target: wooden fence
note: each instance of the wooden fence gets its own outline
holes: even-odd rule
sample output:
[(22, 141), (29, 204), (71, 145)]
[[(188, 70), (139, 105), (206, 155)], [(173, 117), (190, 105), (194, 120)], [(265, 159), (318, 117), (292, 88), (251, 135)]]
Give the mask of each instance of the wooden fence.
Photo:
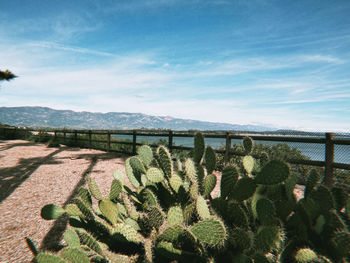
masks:
[[(189, 150), (193, 149), (192, 147), (178, 146), (173, 143), (175, 137), (194, 137), (195, 131), (175, 131), (129, 130), (79, 130), (57, 129), (39, 129), (27, 128), (1, 127), (3, 134), (19, 131), (24, 132), (27, 138), (33, 132), (39, 136), (44, 133), (51, 133), (56, 138), (61, 138), (64, 142), (68, 139), (67, 134), (72, 135), (68, 138), (76, 142), (83, 141), (88, 142), (88, 146), (92, 147), (92, 143), (105, 143), (107, 148), (99, 148), (102, 150), (113, 151), (131, 155), (136, 154), (136, 147), (143, 144), (137, 142), (137, 136), (167, 137), (168, 141), (168, 147), (171, 153), (174, 149), (185, 150)], [(326, 133), (320, 138), (290, 136), (282, 135), (264, 135), (247, 132), (239, 134), (228, 132), (207, 131), (203, 132), (204, 138), (220, 138), (225, 139), (225, 150), (214, 150), (218, 153), (224, 154), (226, 163), (230, 158), (230, 156), (235, 155), (243, 156), (244, 153), (232, 150), (231, 143), (231, 139), (242, 139), (249, 135), (254, 141), (264, 141), (287, 142), (306, 143), (323, 144), (325, 147), (325, 156), (324, 161), (307, 160), (297, 159), (289, 159), (286, 161), (292, 164), (309, 165), (313, 166), (324, 167), (325, 171), (325, 181), (326, 185), (332, 185), (334, 181), (333, 176), (334, 169), (341, 169), (350, 170), (350, 164), (342, 163), (338, 163), (334, 161), (334, 145), (350, 145), (350, 140), (344, 139), (335, 139), (333, 133)], [(132, 152), (111, 150), (111, 144), (123, 144), (132, 146)], [(132, 142), (111, 140), (112, 135), (127, 135), (132, 136)], [(107, 139), (104, 140), (94, 140), (92, 135), (101, 135)], [(82, 139), (77, 135), (87, 135), (87, 139)], [(156, 145), (150, 145), (156, 148)], [(259, 158), (258, 155), (253, 157)]]

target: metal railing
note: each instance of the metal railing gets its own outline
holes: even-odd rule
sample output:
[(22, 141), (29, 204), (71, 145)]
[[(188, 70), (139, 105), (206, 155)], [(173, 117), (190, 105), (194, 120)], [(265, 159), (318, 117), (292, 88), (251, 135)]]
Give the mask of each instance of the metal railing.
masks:
[[(51, 133), (56, 138), (63, 139), (64, 143), (68, 139), (67, 134), (73, 135), (69, 139), (76, 142), (83, 141), (88, 142), (88, 146), (92, 148), (93, 143), (105, 143), (107, 148), (99, 148), (102, 150), (112, 151), (132, 155), (136, 154), (136, 147), (143, 144), (136, 141), (138, 136), (166, 137), (168, 142), (168, 147), (171, 153), (174, 149), (183, 150), (192, 150), (192, 147), (174, 145), (174, 137), (194, 137), (195, 131), (174, 131), (168, 130), (164, 131), (154, 130), (83, 130), (61, 129), (40, 129), (26, 128), (2, 127), (0, 129), (4, 134), (12, 132), (20, 131), (25, 133), (26, 138), (35, 131), (39, 136), (44, 133)], [(339, 169), (350, 170), (350, 164), (338, 162), (334, 162), (334, 145), (350, 145), (350, 138), (346, 139), (335, 139), (334, 133), (324, 133), (323, 136), (311, 137), (303, 136), (271, 135), (259, 134), (255, 132), (243, 132), (239, 134), (235, 132), (206, 131), (202, 132), (205, 138), (220, 138), (225, 140), (225, 150), (220, 150), (216, 149), (215, 151), (224, 155), (225, 162), (228, 162), (232, 155), (244, 156), (244, 152), (234, 151), (231, 146), (231, 139), (242, 139), (247, 136), (251, 137), (255, 141), (289, 142), (296, 143), (308, 143), (325, 145), (325, 155), (323, 160), (287, 159), (286, 161), (292, 164), (309, 165), (325, 168), (325, 184), (330, 186), (334, 183), (333, 173), (334, 169)], [(132, 146), (132, 151), (128, 152), (119, 150), (113, 150), (111, 144), (122, 144)], [(121, 141), (111, 140), (111, 135), (127, 135), (132, 136), (132, 141)], [(106, 140), (94, 140), (92, 135), (106, 136)], [(87, 139), (82, 139), (77, 135), (87, 135)], [(153, 147), (157, 147), (154, 143), (149, 145)], [(258, 158), (260, 156), (253, 156)]]

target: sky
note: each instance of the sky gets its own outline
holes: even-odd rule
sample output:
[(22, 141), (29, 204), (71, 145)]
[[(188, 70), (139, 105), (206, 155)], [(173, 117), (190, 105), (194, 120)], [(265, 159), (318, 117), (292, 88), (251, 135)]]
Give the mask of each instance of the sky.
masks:
[(8, 69), (19, 77), (10, 81), (0, 83), (0, 106), (41, 106), (79, 111), (106, 112), (135, 112), (153, 115), (217, 122), (264, 125), (277, 128), (317, 131), (350, 132), (350, 0), (342, 0), (166, 0), (120, 1), (104, 0), (33, 0), (29, 1), (15, 0), (8, 1), (0, 0), (0, 70)]

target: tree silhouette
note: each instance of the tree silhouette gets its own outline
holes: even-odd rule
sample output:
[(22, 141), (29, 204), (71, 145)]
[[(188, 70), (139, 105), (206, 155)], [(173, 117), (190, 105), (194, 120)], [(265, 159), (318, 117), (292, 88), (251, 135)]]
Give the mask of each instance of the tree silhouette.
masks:
[(2, 71), (1, 69), (0, 72), (0, 81), (6, 80), (7, 81), (11, 80), (12, 79), (17, 77), (17, 76), (13, 74), (13, 73), (8, 70)]

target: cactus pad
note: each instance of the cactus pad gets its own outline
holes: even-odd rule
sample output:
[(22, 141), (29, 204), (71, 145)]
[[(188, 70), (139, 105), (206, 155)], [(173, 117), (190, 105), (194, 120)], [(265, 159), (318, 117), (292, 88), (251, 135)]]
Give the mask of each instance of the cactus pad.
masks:
[(190, 180), (191, 182), (198, 183), (197, 176), (197, 171), (194, 162), (193, 163), (192, 159), (188, 158), (185, 162), (185, 169), (186, 175)]
[(133, 227), (135, 230), (140, 231), (141, 229), (138, 223), (134, 219), (130, 218), (126, 218), (124, 222), (129, 225)]
[(253, 243), (252, 237), (252, 233), (248, 232), (245, 230), (241, 228), (234, 228), (230, 234), (228, 240), (235, 248), (237, 248), (242, 251), (246, 249), (247, 250), (251, 248)]
[(78, 229), (76, 229), (76, 231), (80, 239), (80, 242), (85, 245), (86, 245), (91, 249), (98, 253), (98, 254), (103, 255), (103, 252), (101, 247), (95, 238), (85, 231)]
[(259, 172), (255, 178), (256, 184), (271, 185), (280, 183), (284, 181), (288, 178), (290, 170), (289, 166), (284, 162), (279, 160), (272, 160), (263, 167), (260, 173)]
[(238, 201), (239, 202), (243, 201), (251, 197), (252, 197), (255, 192), (256, 188), (256, 183), (255, 185), (254, 179), (248, 177), (244, 177), (239, 180), (238, 181), (234, 187), (232, 193), (231, 192), (230, 198), (232, 198)]
[(290, 175), (286, 181), (285, 182), (285, 190), (286, 194), (289, 199), (293, 199), (294, 191), (295, 186), (297, 182), (297, 176), (294, 174), (290, 174)]
[(67, 245), (71, 247), (79, 247), (80, 245), (80, 240), (78, 234), (72, 229), (68, 229), (64, 234), (64, 239)]
[(134, 174), (133, 169), (130, 164), (130, 158), (128, 158), (125, 163), (125, 166), (126, 174), (130, 183), (136, 188), (138, 188), (140, 185), (140, 183)]
[(174, 174), (170, 177), (169, 182), (171, 187), (177, 194), (179, 190), (179, 189), (183, 184), (183, 182), (180, 176), (176, 174)]
[(350, 252), (350, 233), (348, 232), (337, 232), (332, 241), (335, 245), (336, 250), (339, 255), (343, 257), (349, 256)]
[(141, 240), (139, 235), (137, 231), (131, 226), (127, 224), (123, 223), (118, 223), (114, 229), (114, 231), (112, 234), (113, 237), (120, 241), (127, 241), (135, 243), (140, 243)]
[(210, 174), (215, 170), (216, 166), (216, 155), (212, 147), (208, 146), (205, 151), (205, 164), (207, 171), (208, 174)]
[(121, 183), (124, 184), (124, 178), (125, 180), (123, 172), (119, 170), (116, 170), (113, 174), (114, 179), (119, 180), (120, 180)]
[(146, 166), (149, 166), (151, 164), (153, 157), (153, 152), (151, 147), (147, 145), (142, 145), (144, 146), (139, 147), (137, 151), (137, 153), (139, 156), (139, 157)]
[(163, 181), (164, 179), (164, 175), (163, 171), (157, 168), (152, 167), (148, 169), (146, 173), (146, 176), (149, 181), (153, 183), (158, 183)]
[(323, 211), (328, 211), (331, 209), (335, 208), (335, 204), (334, 199), (331, 192), (326, 186), (321, 185), (309, 195), (315, 201), (319, 208)]
[(257, 252), (257, 253), (254, 254), (253, 257), (254, 262), (259, 263), (271, 263), (271, 262), (265, 255), (265, 254)]
[(112, 182), (110, 190), (109, 199), (112, 200), (118, 197), (120, 193), (121, 192), (123, 187), (121, 181), (116, 179), (115, 178)]
[(184, 217), (184, 221), (187, 223), (191, 220), (195, 210), (195, 204), (193, 203), (191, 203), (186, 206), (185, 207), (183, 213)]
[(42, 252), (35, 257), (35, 261), (38, 263), (66, 263), (68, 262), (58, 256), (48, 253)]
[(156, 151), (159, 158), (159, 163), (166, 177), (170, 177), (172, 175), (173, 171), (173, 163), (168, 149), (167, 148), (163, 146), (159, 146)]
[(256, 204), (256, 210), (258, 218), (263, 225), (270, 225), (270, 224), (275, 222), (276, 211), (274, 205), (270, 200), (263, 198), (262, 198), (258, 200)]
[(249, 155), (245, 155), (247, 156), (244, 156), (242, 161), (243, 165), (243, 166), (245, 170), (248, 174), (249, 176), (252, 172), (255, 164), (255, 161), (253, 157)]
[(219, 247), (223, 246), (225, 241), (227, 238), (227, 234), (226, 229), (222, 221), (218, 219), (210, 218), (199, 222), (191, 226), (189, 230), (194, 237), (206, 245), (214, 247)]
[(194, 149), (193, 158), (195, 163), (198, 164), (200, 163), (204, 153), (205, 147), (204, 137), (203, 136), (201, 132), (197, 132), (194, 137)]
[(204, 180), (204, 188), (203, 195), (204, 197), (208, 197), (215, 187), (217, 182), (217, 178), (214, 174), (210, 174), (206, 176)]
[(79, 208), (74, 204), (67, 204), (65, 207), (65, 209), (66, 213), (70, 216), (83, 216)]
[(29, 249), (30, 249), (34, 256), (38, 255), (39, 252), (33, 241), (28, 237), (25, 237), (25, 240)]
[(191, 198), (195, 200), (196, 200), (199, 194), (199, 188), (197, 183), (193, 183), (190, 187), (190, 190), (189, 190)]
[(312, 191), (313, 191), (320, 179), (320, 175), (318, 173), (315, 169), (312, 169), (309, 173), (307, 178), (305, 187), (304, 196), (306, 198), (308, 198)]
[(107, 198), (99, 202), (99, 208), (102, 213), (113, 225), (117, 223), (118, 217), (118, 213), (117, 206), (109, 199)]
[(248, 221), (248, 217), (246, 213), (241, 207), (241, 206), (233, 201), (229, 201), (227, 205), (227, 209), (224, 209), (224, 213), (225, 215), (227, 210), (228, 219), (237, 227), (240, 227), (246, 229), (247, 229), (249, 225)]
[(161, 241), (156, 246), (156, 251), (161, 255), (169, 259), (176, 259), (181, 256), (182, 252), (181, 250), (174, 248), (173, 244), (171, 242)]
[(149, 221), (149, 224), (153, 227), (157, 229), (163, 224), (165, 219), (163, 213), (163, 212), (160, 208), (156, 206), (152, 206), (147, 213)]
[(295, 257), (296, 262), (301, 263), (306, 263), (315, 262), (317, 259), (318, 258), (316, 253), (312, 250), (307, 248), (301, 248), (303, 249), (299, 249), (296, 254)]
[(210, 214), (209, 208), (207, 204), (205, 199), (201, 196), (199, 195), (196, 201), (196, 209), (198, 214), (201, 219), (205, 219), (210, 218), (211, 215)]
[(136, 177), (136, 178), (140, 178), (140, 175), (146, 173), (146, 170), (140, 158), (136, 156), (134, 156), (130, 158), (130, 165)]
[(348, 195), (344, 189), (339, 186), (334, 186), (331, 190), (333, 198), (334, 197), (336, 208), (337, 211), (341, 211), (346, 205), (348, 198), (349, 198)]
[(97, 184), (94, 179), (90, 177), (88, 180), (88, 186), (91, 193), (94, 198), (98, 200), (102, 200), (103, 198), (103, 197), (99, 189)]
[(246, 155), (248, 155), (252, 152), (254, 144), (253, 140), (251, 140), (253, 139), (249, 137), (245, 137), (244, 139), (243, 137), (243, 144), (244, 150)]
[(199, 193), (201, 193), (202, 194), (204, 190), (204, 180), (205, 174), (204, 167), (202, 165), (198, 164), (197, 166), (196, 164), (197, 176), (197, 180), (199, 189)]
[(72, 263), (90, 263), (90, 261), (86, 254), (82, 251), (77, 248), (73, 248), (67, 247), (69, 248), (64, 248), (61, 253), (61, 256), (65, 259)]
[(172, 226), (167, 228), (159, 237), (160, 239), (168, 241), (176, 241), (184, 231), (183, 227), (180, 225), (174, 225)]
[(158, 201), (156, 196), (150, 189), (146, 188), (142, 191), (142, 199), (144, 204), (143, 204), (145, 208), (152, 206), (156, 206), (158, 205)]
[(43, 219), (48, 220), (56, 219), (65, 213), (65, 210), (62, 208), (56, 205), (52, 204), (47, 204), (49, 205), (45, 205), (41, 210), (41, 216)]
[(181, 172), (183, 167), (182, 166), (182, 162), (177, 158), (176, 158), (173, 164), (174, 170), (180, 172)]
[(78, 194), (79, 196), (85, 204), (87, 206), (90, 208), (92, 208), (92, 201), (90, 193), (86, 188), (82, 187), (80, 187), (78, 191)]
[(89, 208), (85, 206), (84, 202), (79, 199), (74, 199), (74, 201), (76, 205), (82, 213), (86, 219), (90, 220), (94, 218), (94, 216), (92, 212)]
[(226, 198), (232, 191), (238, 179), (238, 175), (239, 175), (237, 168), (238, 167), (232, 166), (228, 166), (223, 169), (221, 179), (221, 196), (222, 198)]
[(178, 224), (182, 224), (184, 220), (183, 215), (183, 214), (182, 210), (180, 206), (172, 206), (174, 207), (170, 207), (167, 216), (167, 222), (169, 226), (172, 226)]
[(256, 249), (264, 253), (267, 253), (274, 249), (278, 249), (281, 245), (283, 241), (283, 234), (279, 227), (275, 226), (261, 226), (258, 230), (258, 232), (256, 236), (255, 245)]

